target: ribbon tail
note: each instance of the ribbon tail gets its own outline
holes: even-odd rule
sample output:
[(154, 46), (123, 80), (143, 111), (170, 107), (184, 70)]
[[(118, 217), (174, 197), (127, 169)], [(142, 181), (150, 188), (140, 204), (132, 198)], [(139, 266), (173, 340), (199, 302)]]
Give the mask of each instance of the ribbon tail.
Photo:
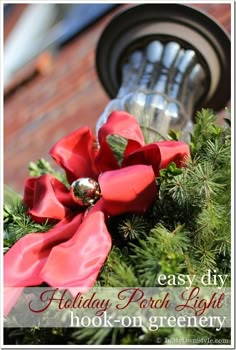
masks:
[(84, 292), (90, 289), (96, 281), (98, 274), (103, 264), (107, 257), (112, 245), (110, 234), (107, 230), (104, 219), (104, 214), (99, 211), (89, 213), (72, 238), (66, 242), (56, 246), (52, 250), (45, 265), (42, 270), (40, 275), (42, 279), (50, 285), (69, 289), (73, 295), (79, 292)]
[(4, 306), (4, 316), (7, 316), (8, 314), (11, 310), (13, 306), (16, 302), (17, 300), (20, 296), (24, 288), (25, 287), (6, 287), (4, 286), (3, 300)]
[(6, 311), (5, 316), (10, 311), (21, 293), (19, 289), (28, 286), (36, 286), (42, 283), (43, 281), (40, 275), (40, 272), (46, 262), (51, 250), (54, 246), (63, 242), (66, 240), (71, 238), (81, 223), (83, 215), (80, 214), (74, 217), (69, 217), (63, 220), (53, 227), (52, 229), (45, 233), (34, 233), (28, 234), (17, 241), (4, 256), (4, 304), (6, 304)]

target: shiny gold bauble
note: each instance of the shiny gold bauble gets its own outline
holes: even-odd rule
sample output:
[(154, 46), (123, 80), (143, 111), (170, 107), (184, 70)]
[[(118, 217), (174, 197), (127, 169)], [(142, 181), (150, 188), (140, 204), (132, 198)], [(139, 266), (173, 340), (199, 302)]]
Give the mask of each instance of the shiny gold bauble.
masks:
[(100, 188), (98, 182), (91, 178), (80, 178), (76, 180), (71, 184), (71, 191), (73, 199), (80, 205), (83, 206), (89, 206), (95, 203), (95, 202), (100, 196)]

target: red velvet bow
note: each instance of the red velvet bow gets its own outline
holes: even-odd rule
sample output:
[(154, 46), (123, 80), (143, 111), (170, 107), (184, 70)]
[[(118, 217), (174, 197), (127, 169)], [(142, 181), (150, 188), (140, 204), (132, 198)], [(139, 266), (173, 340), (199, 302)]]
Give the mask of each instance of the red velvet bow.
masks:
[[(98, 181), (101, 189), (101, 197), (95, 205), (88, 211), (76, 203), (67, 187), (55, 178), (48, 174), (35, 178), (26, 179), (24, 201), (29, 209), (29, 213), (35, 221), (42, 223), (46, 220), (59, 221), (52, 229), (45, 233), (31, 233), (20, 239), (4, 256), (5, 314), (9, 312), (22, 290), (16, 287), (35, 286), (45, 282), (52, 286), (68, 288), (72, 294), (89, 289), (95, 282), (99, 272), (111, 249), (111, 237), (106, 227), (105, 220), (108, 216), (117, 215), (128, 212), (143, 213), (155, 200), (157, 196), (157, 187), (155, 183), (155, 177), (159, 175), (159, 170), (166, 167), (172, 160), (180, 167), (185, 157), (189, 155), (189, 149), (186, 143), (178, 141), (166, 141), (145, 145), (142, 133), (136, 119), (123, 111), (116, 111), (111, 114), (107, 122), (99, 131), (98, 139), (101, 148), (97, 149), (95, 137), (88, 127), (82, 127), (61, 140), (51, 149), (50, 154), (54, 159), (65, 171), (69, 184), (81, 177), (90, 177)], [(127, 143), (122, 164), (119, 165), (107, 141), (107, 136), (112, 134), (119, 135), (127, 139)]]

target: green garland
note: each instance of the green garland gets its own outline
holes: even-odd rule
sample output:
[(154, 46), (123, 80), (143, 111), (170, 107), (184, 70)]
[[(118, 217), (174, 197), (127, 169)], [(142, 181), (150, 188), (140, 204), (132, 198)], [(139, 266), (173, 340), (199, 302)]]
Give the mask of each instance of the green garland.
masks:
[[(96, 285), (101, 286), (123, 287), (142, 286), (158, 286), (157, 281), (158, 274), (194, 274), (200, 277), (208, 270), (213, 270), (218, 274), (230, 274), (231, 232), (230, 222), (231, 214), (231, 175), (231, 137), (229, 121), (223, 126), (217, 124), (215, 114), (210, 110), (203, 110), (197, 114), (195, 127), (191, 136), (190, 147), (192, 159), (183, 169), (178, 169), (173, 162), (165, 169), (161, 171), (160, 177), (156, 179), (159, 190), (159, 197), (155, 204), (143, 215), (127, 214), (111, 218), (107, 225), (113, 240), (113, 248), (106, 262), (103, 267)], [(161, 328), (156, 332), (132, 328), (123, 329), (119, 328), (95, 328), (65, 329), (61, 328), (39, 329), (5, 329), (5, 344), (120, 344), (124, 345), (131, 344), (164, 344), (168, 338), (168, 344), (177, 337), (188, 339), (194, 338), (199, 339), (199, 344), (204, 344), (204, 339), (212, 338), (212, 344), (218, 344), (217, 340), (223, 338), (230, 343), (230, 328), (223, 328), (219, 333), (212, 329), (189, 328), (183, 329)], [(50, 227), (47, 223), (43, 225), (36, 224), (28, 216), (21, 200), (17, 199), (10, 204), (9, 198), (4, 208), (5, 251), (11, 247), (19, 238), (30, 232), (40, 232), (47, 231)], [(51, 173), (66, 183), (64, 175), (55, 172), (46, 160), (40, 160), (36, 163), (30, 163), (30, 175), (38, 176), (45, 173)], [(126, 141), (112, 137), (109, 141), (116, 153), (117, 158), (121, 159)], [(178, 139), (178, 133), (170, 131), (169, 138)], [(228, 279), (227, 286), (230, 286), (230, 279)]]

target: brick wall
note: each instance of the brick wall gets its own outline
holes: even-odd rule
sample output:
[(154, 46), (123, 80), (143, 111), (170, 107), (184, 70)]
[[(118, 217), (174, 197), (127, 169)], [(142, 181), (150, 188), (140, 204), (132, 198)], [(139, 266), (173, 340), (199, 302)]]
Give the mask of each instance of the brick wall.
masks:
[[(101, 32), (115, 12), (121, 9), (116, 10), (103, 18), (69, 43), (55, 56), (45, 61), (45, 56), (32, 64), (32, 77), (15, 88), (11, 86), (6, 95), (4, 103), (4, 182), (20, 193), (23, 191), (24, 180), (28, 175), (27, 167), (30, 161), (35, 161), (42, 157), (49, 161), (48, 152), (52, 145), (64, 136), (85, 124), (94, 129), (97, 120), (109, 100), (102, 88), (98, 80), (95, 69), (95, 48)], [(220, 5), (208, 4), (195, 4), (196, 7), (204, 9), (219, 21), (229, 32), (230, 28), (230, 5), (224, 4)], [(10, 25), (5, 24), (9, 32)]]

